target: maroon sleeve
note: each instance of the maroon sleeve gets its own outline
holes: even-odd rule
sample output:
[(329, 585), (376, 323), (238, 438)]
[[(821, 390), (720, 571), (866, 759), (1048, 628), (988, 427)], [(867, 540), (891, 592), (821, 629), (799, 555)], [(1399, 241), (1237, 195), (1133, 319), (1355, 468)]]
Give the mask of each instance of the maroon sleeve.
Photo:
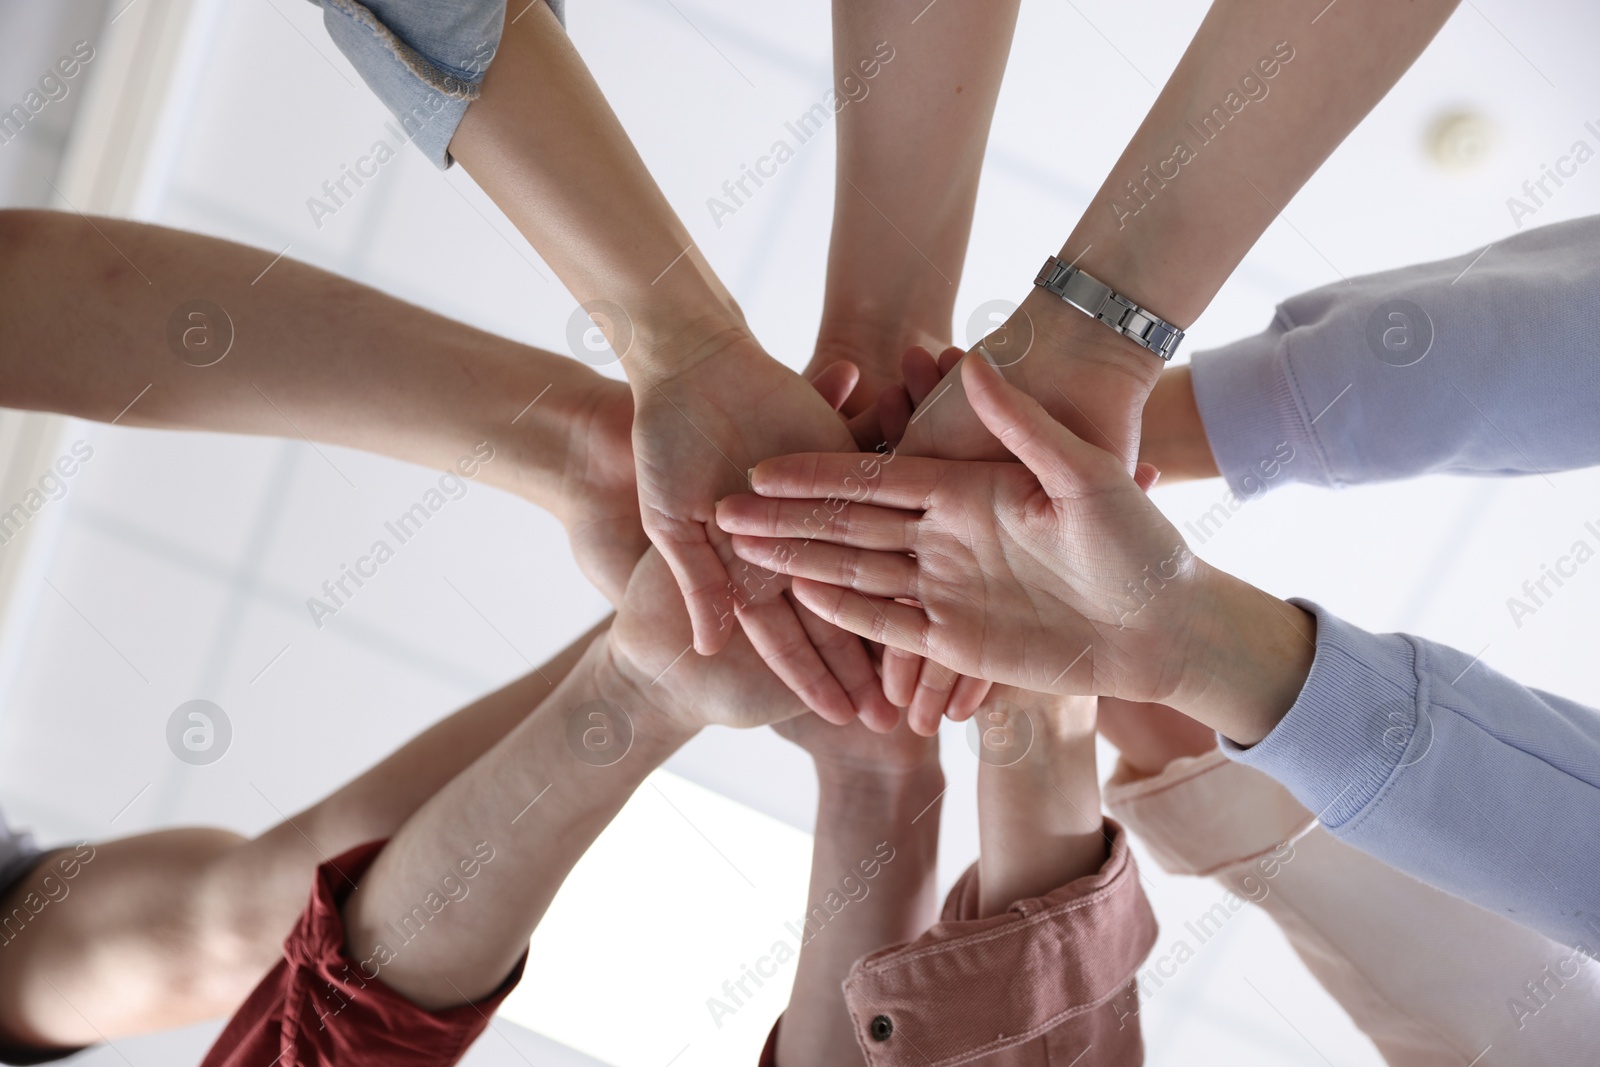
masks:
[(913, 942), (874, 952), (856, 964), (845, 984), (845, 997), (869, 1067), (943, 1067), (982, 1058), (984, 1065), (1074, 1063), (1078, 1066), (1139, 1064), (1143, 1053), (1137, 1013), (1136, 970), (1154, 945), (1157, 928), (1122, 827), (1108, 819), (1109, 856), (1100, 870), (1043, 896), (1015, 902), (1004, 914), (977, 919), (978, 874), (975, 865), (952, 888), (940, 921)]
[[(425, 1011), (388, 987), (380, 978), (382, 965), (376, 958), (358, 962), (344, 953), (345, 929), (339, 909), (387, 842), (363, 844), (323, 864), (316, 872), (310, 901), (284, 946), (284, 956), (237, 1011), (203, 1061), (202, 1067), (264, 1067), (273, 1063), (295, 1067), (443, 1067), (456, 1063), (488, 1024), (489, 1018), (521, 978), (525, 956), (498, 990), (480, 1002), (436, 1012)], [(396, 937), (395, 956), (404, 952), (404, 943)]]
[(774, 1023), (761, 1053), (758, 1063), (758, 1067), (777, 1067), (777, 1051), (780, 1027), (782, 1022), (782, 1015)]

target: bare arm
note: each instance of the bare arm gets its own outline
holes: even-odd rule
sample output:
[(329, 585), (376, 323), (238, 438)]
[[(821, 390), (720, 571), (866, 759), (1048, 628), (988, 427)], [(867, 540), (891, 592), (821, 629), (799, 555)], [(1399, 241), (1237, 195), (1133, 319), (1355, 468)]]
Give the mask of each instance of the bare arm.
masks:
[(1004, 912), (1015, 902), (1045, 895), (1078, 878), (1096, 873), (1106, 861), (1108, 840), (1103, 829), (1095, 755), (1095, 697), (1051, 697), (999, 686), (977, 713), (983, 754), (979, 770), (979, 918)]
[(778, 1062), (785, 1067), (828, 1067), (863, 1062), (841, 986), (858, 959), (881, 948), (911, 941), (938, 917), (935, 880), (940, 797), (944, 788), (936, 738), (919, 737), (903, 725), (887, 735), (873, 735), (857, 724), (837, 727), (805, 715), (777, 728), (812, 754), (818, 775), (819, 797), (806, 915), (794, 983), (779, 1033)]
[[(505, 979), (571, 867), (649, 773), (705, 724), (760, 726), (794, 717), (805, 708), (764, 665), (747, 640), (737, 637), (716, 657), (683, 656), (691, 626), (660, 555), (650, 552), (637, 567), (613, 628), (593, 642), (580, 664), (528, 720), (431, 799), (390, 841), (344, 906), (348, 952), (357, 960), (370, 959), (387, 933), (384, 924), (406, 913), (436, 885), (439, 874), (478, 852), (480, 841), (494, 850), (495, 859), (483, 864), (465, 904), (447, 908), (430, 922), (430, 933), (381, 969), (385, 984), (416, 1003), (434, 1009), (482, 999)], [(625, 712), (633, 730), (633, 743), (616, 762), (601, 768), (582, 761), (566, 741), (568, 716), (597, 710), (619, 718)]]
[(741, 313), (693, 244), (552, 13), (539, 3), (507, 22), (498, 52), (449, 149), (550, 264), (610, 338), (634, 391), (633, 440), (643, 527), (670, 566), (693, 618), (696, 650), (714, 655), (731, 639), (734, 614), (770, 664), (814, 709), (840, 723), (861, 712), (883, 725), (893, 716), (863, 647), (813, 619), (803, 620), (780, 595), (784, 586), (734, 560), (712, 519), (716, 498), (745, 487), (745, 472), (762, 458), (802, 448), (849, 449), (853, 439), (836, 413), (795, 373), (768, 356), (751, 336)]
[[(1171, 78), (1058, 255), (1170, 322), (1185, 328), (1198, 316), (1255, 241), (1312, 174), (1410, 66), (1455, 8), (1457, 0), (1424, 0), (1400, 5), (1383, 0), (1343, 0), (1332, 8), (1258, 0), (1216, 0)], [(1140, 410), (1163, 366), (1160, 359), (1036, 287), (1007, 324), (1013, 352), (1031, 345), (1029, 356), (1003, 372), (1082, 437), (1132, 462), (1137, 452)], [(999, 454), (959, 394), (940, 401), (907, 435), (907, 444), (937, 440), (956, 455)]]
[(633, 412), (627, 390), (577, 362), (480, 331), (311, 266), (243, 245), (148, 224), (51, 212), (0, 211), (0, 404), (131, 425), (296, 437), (358, 448), (448, 471), (487, 443), (495, 460), (475, 465), (479, 479), (520, 495), (555, 513), (573, 531), (589, 529), (575, 544), (587, 572), (615, 601), (646, 544), (638, 522), (628, 430)]
[(837, 117), (838, 160), (824, 308), (813, 369), (847, 358), (862, 366), (862, 385), (845, 410), (853, 415), (872, 402), (883, 385), (898, 381), (900, 354), (913, 344), (938, 352), (951, 340), (951, 319), (967, 247), (986, 144), (1019, 6), (1017, 1), (928, 6), (925, 0), (864, 4), (835, 0), (833, 7), (833, 59), (839, 95), (849, 101)]
[(177, 828), (91, 845), (74, 878), (44, 883), (54, 868), (48, 864), (18, 886), (3, 904), (6, 916), (30, 892), (57, 897), (4, 947), (6, 966), (0, 969), (0, 1033), (44, 1047), (71, 1046), (193, 1023), (233, 1011), (277, 959), (283, 942), (306, 902), (312, 874), (321, 862), (364, 842), (392, 835), (425, 801), (520, 723), (572, 669), (602, 623), (534, 672), (450, 715), (326, 799), (252, 840), (215, 828)]

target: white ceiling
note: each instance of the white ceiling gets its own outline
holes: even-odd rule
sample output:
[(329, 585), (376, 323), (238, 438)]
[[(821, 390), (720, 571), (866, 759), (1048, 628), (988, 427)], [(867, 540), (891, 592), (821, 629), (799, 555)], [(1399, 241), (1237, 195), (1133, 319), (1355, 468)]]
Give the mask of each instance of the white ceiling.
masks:
[[(25, 609), (26, 641), (0, 692), (0, 804), (49, 840), (204, 821), (255, 832), (324, 793), (448, 710), (526, 670), (600, 617), (605, 605), (576, 572), (558, 524), (517, 500), (479, 488), (321, 632), (310, 627), (302, 602), (373, 527), (419, 493), (429, 473), (369, 455), (325, 449), (356, 490), (305, 444), (74, 425), (96, 453), (59, 507), (58, 536), (40, 566), (51, 584)], [(441, 174), (412, 152), (389, 164), (349, 207), (315, 230), (304, 201), (376, 138), (388, 117), (324, 35), (316, 8), (293, 0), (199, 0), (157, 156), (138, 193), (136, 216), (279, 250), (508, 336), (561, 351), (573, 300), (462, 171)], [(1404, 81), (1291, 204), (1191, 332), (1194, 350), (1263, 328), (1277, 299), (1339, 277), (1464, 251), (1510, 232), (1505, 200), (1599, 116), (1600, 68), (1591, 61), (1600, 9), (1571, 0), (1467, 2)], [(820, 310), (833, 151), (820, 137), (719, 230), (703, 204), (829, 84), (827, 5), (719, 0), (589, 0), (568, 5), (571, 33), (663, 188), (772, 351), (796, 366), (806, 359)], [(1600, 704), (1592, 657), (1600, 600), (1593, 574), (1516, 630), (1503, 601), (1600, 511), (1600, 476), (1582, 473), (1507, 483), (1442, 479), (1331, 494), (1290, 488), (1251, 505), (1204, 546), (1204, 556), (1278, 594), (1310, 596), (1369, 629), (1409, 629), (1458, 646), (1522, 680)], [(957, 323), (986, 299), (1021, 297), (1041, 255), (1059, 246), (1203, 15), (1198, 0), (1082, 0), (1025, 5), (991, 145)], [(732, 885), (717, 856), (681, 827), (681, 845), (652, 869), (619, 844), (586, 873), (718, 885), (692, 921), (735, 915), (716, 937), (680, 942), (705, 957), (686, 962), (639, 950), (648, 930), (689, 920), (652, 899), (569, 893), (551, 923), (589, 923), (614, 933), (560, 950), (610, 962), (580, 971), (575, 954), (537, 982), (547, 1034), (622, 1067), (701, 1064), (750, 1063), (781, 997), (733, 1038), (714, 1034), (697, 1006), (709, 992), (680, 973), (733, 974), (768, 922), (792, 912), (803, 885)], [(1268, 920), (1248, 911), (1143, 1012), (1150, 1064), (1374, 1064), (1377, 1053), (1302, 969)], [(708, 732), (668, 764), (674, 774), (738, 805), (704, 812), (731, 861), (773, 871), (791, 868), (805, 838), (758, 830), (761, 815), (809, 831), (816, 792), (805, 757), (770, 733)], [(198, 696), (225, 706), (237, 731), (227, 760), (207, 769), (177, 763), (162, 734), (172, 708)], [(955, 733), (947, 738), (942, 877), (947, 885), (976, 853), (972, 753)], [(1460, 108), (1483, 114), (1496, 136), (1477, 170), (1449, 174), (1428, 161), (1423, 134), (1437, 116)], [(82, 1063), (197, 1061), (210, 1027), (85, 1054)], [(1217, 886), (1169, 878), (1147, 862), (1152, 901), (1169, 931), (1213, 903)], [(473, 1052), (473, 1063), (566, 1062), (549, 1040), (505, 1024)], [(1536, 219), (1541, 223), (1600, 211), (1600, 171), (1580, 173)], [(1209, 483), (1157, 489), (1157, 500), (1180, 523), (1206, 510), (1224, 490)], [(1049, 104), (1064, 76), (1090, 94), (1101, 121), (1075, 128)], [(648, 992), (662, 999), (660, 1022), (607, 1028), (592, 1019), (638, 1019)], [(3, 105), (32, 79), (7, 55)], [(1271, 1006), (1249, 993), (1243, 978), (1275, 991)], [(5, 0), (4, 18), (32, 0)]]

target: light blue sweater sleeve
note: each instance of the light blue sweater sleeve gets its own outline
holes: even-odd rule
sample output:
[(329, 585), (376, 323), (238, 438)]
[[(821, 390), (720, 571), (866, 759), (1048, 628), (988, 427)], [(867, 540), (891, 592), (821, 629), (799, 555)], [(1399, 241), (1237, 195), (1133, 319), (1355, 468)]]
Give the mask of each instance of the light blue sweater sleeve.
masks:
[(1280, 305), (1267, 331), (1224, 347), (1198, 353), (1191, 364), (1196, 401), (1217, 463), (1235, 493), (1249, 498), (1291, 481), (1335, 487), (1436, 473), (1515, 475), (1600, 465), (1600, 216), (1533, 229), (1460, 257), (1352, 279), (1296, 296)]
[(1225, 753), (1278, 779), (1337, 837), (1412, 875), (1564, 942), (1600, 954), (1600, 713), (1563, 698), (1524, 687), (1456, 650), (1406, 634), (1368, 634), (1308, 602), (1295, 601), (1318, 618), (1314, 664), (1296, 703), (1268, 737), (1247, 750), (1222, 739)]
[[(1440, 472), (1511, 475), (1600, 465), (1600, 217), (1535, 229), (1455, 259), (1355, 279), (1286, 300), (1265, 333), (1194, 357), (1193, 378), (1199, 410), (1220, 468), (1237, 494), (1251, 497), (1290, 480), (1334, 487)], [(1312, 604), (1301, 603), (1319, 619), (1312, 671), (1295, 705), (1272, 733), (1248, 750), (1223, 741), (1229, 756), (1276, 777), (1338, 837), (1394, 866), (1566, 943), (1600, 956), (1600, 712), (1518, 684), (1458, 651), (1410, 635), (1365, 633)]]

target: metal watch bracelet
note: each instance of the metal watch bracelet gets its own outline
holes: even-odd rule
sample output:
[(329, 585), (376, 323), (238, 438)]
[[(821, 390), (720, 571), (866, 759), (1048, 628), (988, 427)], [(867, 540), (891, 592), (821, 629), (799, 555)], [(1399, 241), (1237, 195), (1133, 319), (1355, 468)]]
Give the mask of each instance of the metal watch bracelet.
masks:
[(1165, 360), (1170, 360), (1184, 336), (1184, 331), (1153, 314), (1080, 269), (1062, 262), (1056, 256), (1050, 256), (1033, 282), (1057, 296), (1065, 302), (1096, 319)]

